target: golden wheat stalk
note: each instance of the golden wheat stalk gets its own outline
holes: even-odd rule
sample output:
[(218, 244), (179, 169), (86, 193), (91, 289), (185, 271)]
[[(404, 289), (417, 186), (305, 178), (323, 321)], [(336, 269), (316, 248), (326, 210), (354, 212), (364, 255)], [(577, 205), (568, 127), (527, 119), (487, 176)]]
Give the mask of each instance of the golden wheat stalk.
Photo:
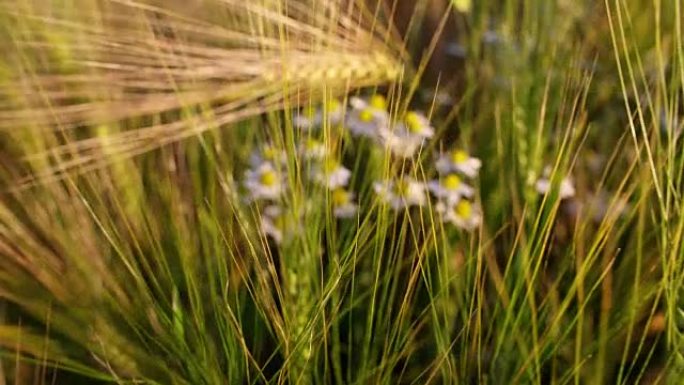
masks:
[(15, 180), (15, 187), (61, 178), (70, 172), (84, 172), (108, 165), (114, 159), (134, 156), (183, 139), (263, 113), (297, 105), (322, 92), (342, 93), (354, 88), (380, 84), (398, 79), (400, 72), (401, 45), (390, 27), (382, 27), (375, 13), (355, 1), (296, 0), (292, 1), (259, 1), (215, 0), (205, 2), (201, 9), (184, 13), (172, 1), (158, 7), (150, 1), (108, 0), (77, 0), (74, 9), (51, 9), (49, 0), (36, 1), (33, 7), (4, 0), (0, 2), (0, 14), (5, 22), (16, 54), (4, 59), (11, 73), (0, 85), (0, 131), (12, 137), (21, 137), (26, 130), (45, 134), (40, 145), (22, 150), (29, 165), (29, 173)]

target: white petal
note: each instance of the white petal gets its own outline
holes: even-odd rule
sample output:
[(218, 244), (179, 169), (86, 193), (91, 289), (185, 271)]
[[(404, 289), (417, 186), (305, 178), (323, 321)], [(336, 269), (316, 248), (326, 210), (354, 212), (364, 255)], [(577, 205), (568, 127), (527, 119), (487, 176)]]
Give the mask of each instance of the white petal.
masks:
[(441, 174), (447, 174), (454, 171), (453, 164), (447, 156), (440, 156), (436, 162), (435, 164), (437, 171)]
[(462, 195), (468, 198), (472, 198), (472, 197), (474, 194), (474, 188), (471, 187), (471, 186), (464, 184), (462, 184), (459, 188)]
[(550, 181), (547, 179), (543, 178), (538, 180), (535, 184), (535, 188), (538, 193), (542, 194), (546, 194), (549, 190), (550, 186)]
[(283, 241), (283, 234), (281, 230), (276, 227), (271, 218), (266, 217), (262, 217), (261, 222), (261, 226), (262, 230), (266, 235), (271, 236), (276, 243), (279, 244)]
[(326, 173), (319, 167), (314, 170), (313, 178), (318, 182), (324, 185), (330, 189), (334, 189), (339, 187), (343, 187), (347, 185), (351, 176), (351, 172), (342, 165), (330, 173)]
[(448, 207), (446, 203), (442, 201), (440, 201), (435, 205), (435, 209), (437, 213), (444, 215), (447, 213)]
[(384, 196), (388, 195), (389, 189), (388, 183), (386, 182), (374, 182), (373, 184), (373, 188), (376, 194), (381, 195), (379, 196)]
[(352, 108), (361, 110), (367, 108), (368, 106), (367, 102), (361, 98), (357, 97), (352, 97), (349, 102), (349, 103)]
[(369, 121), (364, 121), (360, 118), (361, 110), (350, 112), (347, 118), (346, 125), (352, 135), (359, 136), (366, 136), (374, 138), (378, 136), (380, 130), (386, 127), (388, 118), (387, 113), (384, 111), (372, 109), (372, 119)]
[(466, 161), (459, 163), (455, 164), (455, 169), (468, 177), (473, 178), (477, 175), (481, 166), (481, 162), (479, 159), (470, 157)]
[(481, 214), (475, 212), (468, 218), (462, 218), (454, 215), (454, 224), (458, 227), (467, 231), (470, 231), (479, 226), (481, 222)]
[(332, 189), (340, 187), (346, 186), (351, 176), (351, 172), (347, 169), (343, 167), (339, 167), (336, 171), (329, 175), (327, 182), (328, 188)]
[(282, 214), (282, 210), (279, 206), (273, 205), (269, 205), (263, 209), (263, 215), (273, 218), (277, 217)]
[(348, 203), (334, 208), (333, 213), (337, 218), (350, 218), (355, 216), (357, 211), (358, 211), (358, 205), (352, 203)]
[(276, 199), (282, 194), (284, 187), (280, 175), (276, 173), (276, 175), (279, 179), (275, 184), (267, 186), (263, 184), (260, 179), (263, 174), (267, 172), (276, 172), (270, 163), (264, 162), (255, 170), (253, 169), (247, 170), (244, 185), (247, 190), (249, 190), (250, 195), (247, 199), (251, 201), (259, 199)]
[(566, 199), (574, 196), (575, 194), (575, 189), (571, 181), (566, 178), (561, 181), (560, 189), (559, 193), (560, 199)]
[(329, 111), (327, 117), (328, 121), (331, 125), (335, 125), (339, 124), (342, 120), (344, 113), (343, 109), (340, 107), (333, 111)]
[(439, 181), (440, 180), (431, 180), (427, 182), (427, 186), (430, 192), (431, 191), (435, 196), (435, 197), (439, 198), (442, 193), (442, 187)]
[(313, 118), (298, 114), (296, 114), (293, 118), (293, 124), (295, 127), (305, 131), (307, 131), (313, 128), (316, 128), (317, 124), (315, 120), (315, 118)]
[(382, 132), (381, 135), (382, 142), (385, 146), (393, 155), (404, 158), (408, 158), (414, 155), (417, 150), (419, 149), (423, 142), (423, 138), (419, 137), (402, 137), (390, 132)]

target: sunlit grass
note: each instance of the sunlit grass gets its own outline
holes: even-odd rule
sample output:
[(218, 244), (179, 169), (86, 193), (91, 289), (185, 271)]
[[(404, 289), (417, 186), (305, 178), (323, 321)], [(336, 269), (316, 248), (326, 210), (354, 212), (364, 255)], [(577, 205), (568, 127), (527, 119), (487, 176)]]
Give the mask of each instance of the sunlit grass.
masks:
[(3, 300), (0, 340), (4, 355), (0, 380), (9, 383), (136, 383), (165, 384), (302, 383), (679, 384), (684, 373), (683, 124), (684, 49), (681, 2), (660, 0), (606, 0), (602, 2), (558, 0), (444, 1), (277, 0), (180, 2), (105, 0), (0, 2), (1, 41), (0, 78), (0, 294)]

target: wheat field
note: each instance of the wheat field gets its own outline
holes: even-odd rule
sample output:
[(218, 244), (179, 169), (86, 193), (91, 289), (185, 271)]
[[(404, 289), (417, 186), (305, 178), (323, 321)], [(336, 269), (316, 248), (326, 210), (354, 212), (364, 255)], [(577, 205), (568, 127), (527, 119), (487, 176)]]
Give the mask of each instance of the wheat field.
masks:
[(684, 1), (675, 0), (0, 0), (0, 375), (0, 385), (154, 384), (159, 385), (279, 384), (684, 384)]

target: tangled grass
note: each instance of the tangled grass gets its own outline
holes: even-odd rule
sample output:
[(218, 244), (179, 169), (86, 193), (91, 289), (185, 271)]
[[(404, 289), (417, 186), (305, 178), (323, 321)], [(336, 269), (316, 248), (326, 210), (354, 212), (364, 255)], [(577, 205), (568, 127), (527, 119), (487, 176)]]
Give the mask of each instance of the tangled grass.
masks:
[(679, 0), (486, 0), (480, 1), (402, 0), (177, 0), (0, 0), (0, 270), (0, 383), (119, 384), (347, 383), (680, 384), (684, 375), (684, 146), (684, 54), (682, 4)]

